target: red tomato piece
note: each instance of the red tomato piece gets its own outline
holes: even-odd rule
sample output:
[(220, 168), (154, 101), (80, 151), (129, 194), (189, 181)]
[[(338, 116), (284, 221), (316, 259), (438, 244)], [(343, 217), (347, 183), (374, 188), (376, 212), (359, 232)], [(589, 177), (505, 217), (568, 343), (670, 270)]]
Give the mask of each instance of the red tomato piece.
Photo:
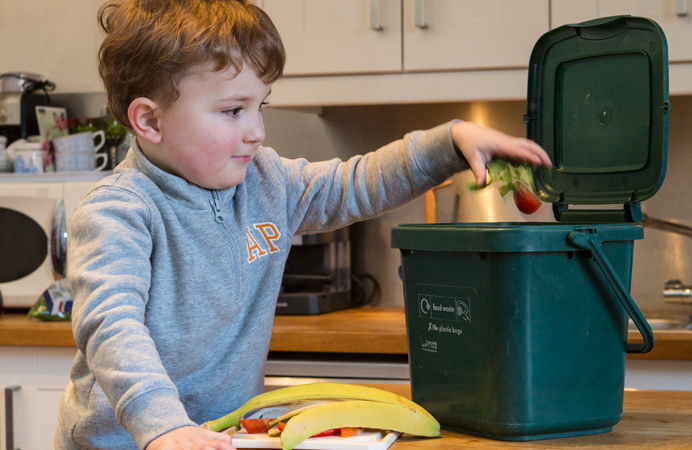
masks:
[(278, 426), (279, 431), (283, 431), (286, 425), (286, 423), (282, 422), (278, 422), (277, 426)]
[(521, 182), (516, 182), (513, 197), (516, 205), (521, 212), (525, 214), (533, 214), (538, 210), (542, 203), (530, 189)]
[(268, 423), (276, 419), (241, 419), (240, 421), (242, 426), (246, 431), (247, 433), (252, 434), (263, 433), (267, 432), (269, 428)]
[(335, 435), (340, 434), (341, 430), (342, 429), (336, 428), (338, 429), (329, 429), (312, 436), (313, 437), (320, 437), (331, 436)]

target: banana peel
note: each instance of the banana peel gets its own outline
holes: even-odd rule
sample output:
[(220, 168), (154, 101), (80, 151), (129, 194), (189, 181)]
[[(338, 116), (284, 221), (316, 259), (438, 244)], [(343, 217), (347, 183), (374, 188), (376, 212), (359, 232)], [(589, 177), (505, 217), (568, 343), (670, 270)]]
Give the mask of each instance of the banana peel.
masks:
[(287, 422), (290, 418), (303, 412), (317, 405), (324, 404), (330, 402), (341, 401), (343, 400), (313, 400), (311, 401), (303, 402), (293, 405), (296, 407), (290, 407), (286, 410), (284, 414), (273, 420), (268, 423), (271, 428), (280, 422)]
[(345, 427), (363, 427), (394, 431), (428, 437), (435, 437), (440, 435), (440, 423), (428, 414), (421, 414), (421, 407), (415, 408), (399, 403), (381, 403), (376, 401), (358, 400), (348, 400), (346, 401), (329, 403), (313, 406), (292, 417), (287, 423), (281, 434), (281, 444), (283, 450), (291, 450), (306, 439), (326, 430)]
[[(323, 383), (312, 383), (287, 387), (263, 393), (254, 397), (239, 408), (227, 415), (200, 425), (204, 428), (214, 431), (220, 431), (239, 424), (241, 419), (249, 412), (266, 407), (315, 399), (354, 400), (366, 400), (372, 403), (382, 403), (407, 407), (428, 421), (437, 421), (423, 408), (409, 399), (385, 390), (353, 384), (333, 383), (327, 382)], [(291, 421), (312, 409), (312, 408), (294, 417)], [(336, 402), (328, 404), (336, 404), (342, 402)]]

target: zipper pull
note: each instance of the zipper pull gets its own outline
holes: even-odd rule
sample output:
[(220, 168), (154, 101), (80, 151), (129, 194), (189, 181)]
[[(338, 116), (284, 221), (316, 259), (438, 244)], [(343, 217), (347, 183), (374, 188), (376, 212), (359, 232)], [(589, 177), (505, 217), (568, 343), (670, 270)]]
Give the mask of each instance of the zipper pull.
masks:
[(216, 191), (211, 191), (213, 200), (209, 202), (212, 207), (215, 217), (215, 221), (218, 223), (223, 223), (225, 220), (225, 218), (221, 212), (220, 205), (219, 207)]

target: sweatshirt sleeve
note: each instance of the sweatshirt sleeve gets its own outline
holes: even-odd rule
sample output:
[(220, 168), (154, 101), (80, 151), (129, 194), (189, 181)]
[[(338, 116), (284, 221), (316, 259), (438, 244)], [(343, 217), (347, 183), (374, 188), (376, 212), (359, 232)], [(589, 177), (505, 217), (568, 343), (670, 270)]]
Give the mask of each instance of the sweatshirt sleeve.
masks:
[(107, 397), (118, 421), (133, 437), (139, 448), (143, 448), (154, 438), (170, 430), (187, 425), (195, 425), (189, 418), (180, 399), (175, 385), (168, 376), (145, 324), (145, 310), (150, 285), (152, 241), (149, 227), (150, 211), (146, 203), (131, 192), (113, 187), (99, 187), (86, 197), (71, 218), (68, 257), (68, 273), (74, 299), (72, 322), (76, 343), (96, 381)]
[(293, 229), (297, 232), (324, 231), (335, 229), (360, 220), (364, 220), (404, 205), (444, 181), (455, 173), (469, 167), (465, 159), (460, 157), (453, 144), (451, 136), (453, 121), (426, 131), (416, 131), (373, 152), (351, 158), (345, 162), (337, 159), (315, 163), (309, 163), (303, 159), (284, 161), (289, 186), (296, 186), (295, 190), (289, 193), (289, 206), (295, 221)]

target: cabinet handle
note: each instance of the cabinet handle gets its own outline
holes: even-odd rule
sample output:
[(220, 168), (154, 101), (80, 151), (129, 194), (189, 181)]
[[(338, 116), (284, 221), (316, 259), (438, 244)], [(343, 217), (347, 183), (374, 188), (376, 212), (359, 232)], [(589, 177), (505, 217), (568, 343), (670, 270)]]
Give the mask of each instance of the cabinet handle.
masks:
[(381, 21), (381, 0), (370, 0), (370, 28), (376, 31), (380, 31), (384, 30)]
[(426, 4), (425, 0), (415, 0), (414, 9), (414, 23), (417, 28), (424, 29), (428, 28), (426, 16)]
[(687, 0), (676, 0), (676, 15), (680, 17), (683, 17), (688, 15), (688, 4)]
[(6, 422), (5, 426), (6, 434), (6, 450), (20, 450), (19, 448), (15, 448), (14, 445), (13, 404), (13, 392), (20, 390), (20, 386), (11, 386), (5, 388), (5, 414)]

